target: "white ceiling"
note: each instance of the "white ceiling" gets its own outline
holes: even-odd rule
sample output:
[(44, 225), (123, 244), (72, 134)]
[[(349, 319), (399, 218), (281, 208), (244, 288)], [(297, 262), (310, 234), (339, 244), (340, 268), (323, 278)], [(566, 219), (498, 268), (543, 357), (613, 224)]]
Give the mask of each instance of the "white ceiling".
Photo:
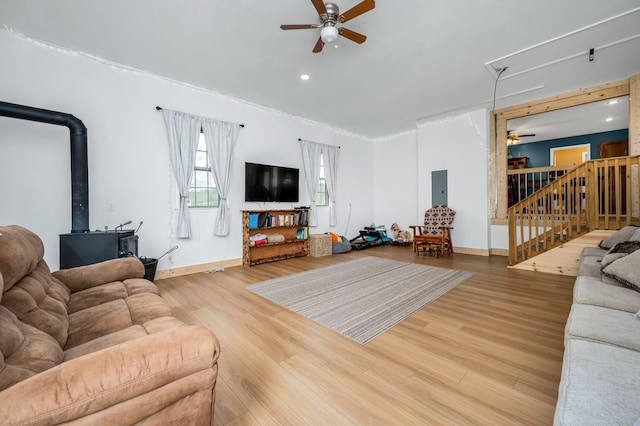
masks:
[[(462, 0), (453, 1), (377, 0), (375, 9), (343, 25), (368, 37), (362, 46), (340, 37), (337, 49), (326, 45), (322, 54), (311, 53), (319, 30), (281, 31), (279, 25), (317, 23), (317, 13), (309, 0), (191, 0), (187, 2), (175, 0), (0, 0), (0, 28), (35, 39), (208, 89), (375, 139), (409, 130), (424, 119), (473, 108), (492, 107), (496, 67), (508, 66), (497, 85), (496, 108), (621, 79), (640, 72), (640, 0), (585, 1), (581, 0)], [(334, 0), (343, 12), (357, 4), (360, 0)], [(589, 63), (588, 50), (595, 47), (595, 60)], [(298, 79), (303, 72), (312, 76), (307, 82)]]
[(519, 143), (528, 143), (569, 137), (623, 129), (628, 128), (629, 112), (629, 100), (628, 95), (614, 99), (601, 101), (559, 110), (509, 120), (507, 124), (508, 130), (519, 135), (535, 134), (535, 136), (522, 137)]

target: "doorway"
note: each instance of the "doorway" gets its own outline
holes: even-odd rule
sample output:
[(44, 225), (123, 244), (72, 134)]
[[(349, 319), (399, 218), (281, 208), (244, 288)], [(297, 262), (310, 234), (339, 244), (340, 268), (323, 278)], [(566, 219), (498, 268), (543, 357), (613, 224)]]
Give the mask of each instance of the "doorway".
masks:
[(582, 144), (580, 145), (576, 145), (554, 148), (550, 148), (550, 164), (553, 166), (576, 166), (590, 159), (591, 158), (590, 151), (590, 144)]

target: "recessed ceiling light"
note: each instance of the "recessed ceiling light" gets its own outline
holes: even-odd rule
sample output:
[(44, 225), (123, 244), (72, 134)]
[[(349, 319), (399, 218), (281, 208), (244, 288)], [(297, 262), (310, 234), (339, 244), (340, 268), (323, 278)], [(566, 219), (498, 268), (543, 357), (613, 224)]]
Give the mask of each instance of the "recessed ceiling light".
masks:
[(609, 105), (617, 104), (618, 102), (618, 100), (616, 99), (612, 99), (614, 100), (610, 100), (610, 101), (606, 103)]
[(305, 81), (310, 79), (310, 76), (306, 74), (302, 74), (300, 77), (301, 79)]
[(608, 117), (604, 120), (607, 122), (610, 122), (614, 120), (612, 117)]

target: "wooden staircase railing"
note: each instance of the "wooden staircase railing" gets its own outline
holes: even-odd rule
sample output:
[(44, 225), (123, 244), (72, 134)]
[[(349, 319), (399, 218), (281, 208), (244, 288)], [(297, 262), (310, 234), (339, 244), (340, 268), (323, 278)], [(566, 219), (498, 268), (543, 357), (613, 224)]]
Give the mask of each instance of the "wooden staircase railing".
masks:
[(619, 157), (591, 160), (583, 163), (521, 201), (508, 208), (509, 244), (509, 265), (512, 266), (592, 230), (599, 229), (616, 229), (629, 224), (640, 224), (640, 174), (639, 170), (640, 156)]

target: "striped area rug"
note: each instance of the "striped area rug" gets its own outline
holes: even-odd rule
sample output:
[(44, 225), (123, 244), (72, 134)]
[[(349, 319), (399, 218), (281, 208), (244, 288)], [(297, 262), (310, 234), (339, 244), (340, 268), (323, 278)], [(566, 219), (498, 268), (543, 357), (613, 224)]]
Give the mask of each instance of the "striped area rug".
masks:
[(421, 308), (471, 277), (472, 273), (415, 264), (374, 257), (364, 257), (358, 259), (254, 284), (248, 285), (247, 289), (265, 298), (296, 312), (361, 344), (365, 344)]

